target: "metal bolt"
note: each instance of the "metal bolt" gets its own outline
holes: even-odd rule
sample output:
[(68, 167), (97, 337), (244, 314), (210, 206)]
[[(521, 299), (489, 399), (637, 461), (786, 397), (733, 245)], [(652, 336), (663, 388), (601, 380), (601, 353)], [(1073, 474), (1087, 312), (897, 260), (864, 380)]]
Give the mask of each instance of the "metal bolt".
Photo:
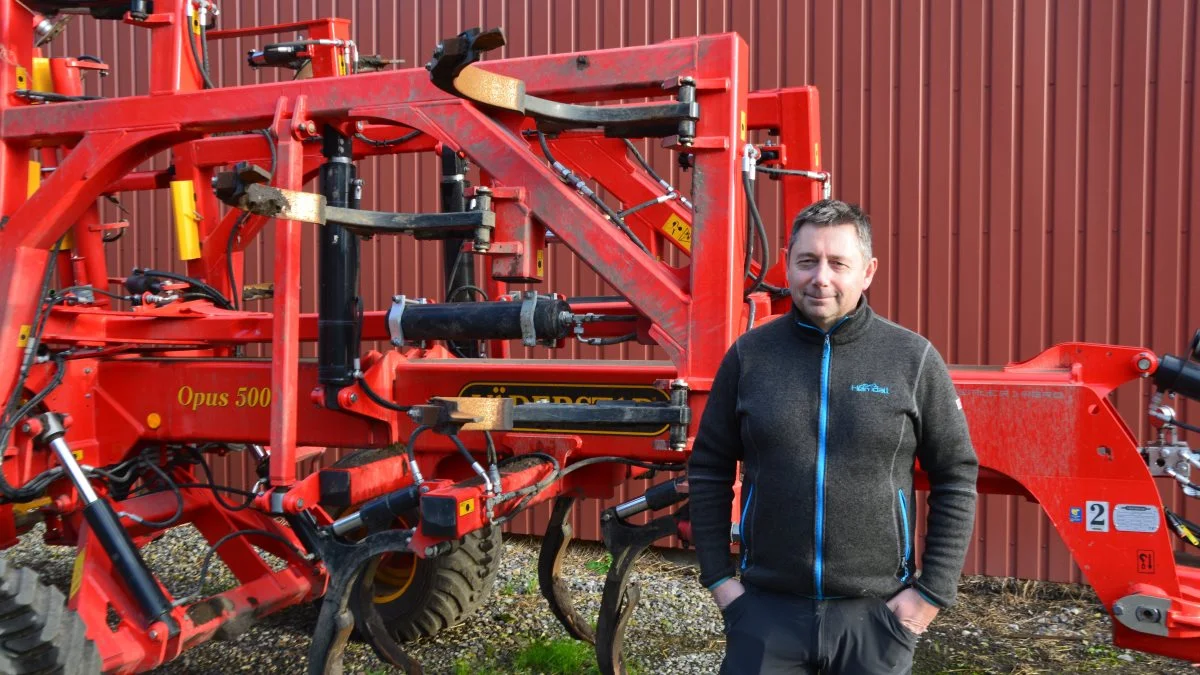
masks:
[(155, 630), (151, 630), (148, 634), (151, 640), (157, 640), (158, 638), (158, 632)]
[(90, 375), (92, 372), (92, 368), (88, 367), (89, 368), (84, 368), (83, 373), (86, 375)]
[(30, 433), (32, 430), (31, 424), (26, 423), (22, 425), (21, 430), (24, 433)]
[(365, 123), (361, 120), (356, 122), (355, 127), (357, 131), (362, 132), (365, 128)]
[(403, 298), (404, 299), (402, 295), (395, 295), (393, 296), (392, 297), (392, 302), (395, 303), (399, 303), (403, 302)]
[(1137, 364), (1137, 368), (1144, 371), (1149, 369), (1151, 364), (1148, 358), (1143, 357), (1138, 359)]
[(316, 127), (314, 121), (308, 121), (305, 126), (306, 132), (310, 135), (316, 135)]
[(1124, 614), (1124, 609), (1122, 605), (1118, 603), (1113, 605), (1112, 612), (1114, 616), (1120, 616)]
[(425, 548), (425, 555), (427, 556), (431, 556), (435, 554), (436, 552), (436, 548), (432, 546)]
[(351, 393), (348, 398), (350, 403), (352, 403), (352, 404), (357, 402), (358, 398), (356, 393)]
[(304, 500), (302, 499), (298, 499), (296, 503), (297, 504), (297, 508), (304, 508)]
[(1135, 615), (1140, 622), (1148, 622), (1155, 623), (1159, 622), (1161, 615), (1160, 609), (1148, 607), (1139, 606), (1136, 611)]

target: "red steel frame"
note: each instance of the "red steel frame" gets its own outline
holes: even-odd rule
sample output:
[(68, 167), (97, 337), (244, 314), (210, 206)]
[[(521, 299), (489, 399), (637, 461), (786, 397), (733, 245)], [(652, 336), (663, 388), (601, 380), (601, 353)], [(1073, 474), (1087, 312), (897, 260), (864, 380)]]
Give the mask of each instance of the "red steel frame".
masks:
[[(646, 257), (586, 200), (559, 180), (519, 132), (531, 123), (512, 114), (497, 114), (436, 89), (423, 68), (341, 77), (333, 48), (314, 48), (314, 79), (204, 91), (187, 53), (185, 0), (158, 0), (155, 14), (134, 24), (151, 31), (153, 60), (150, 96), (36, 106), (7, 95), (0, 104), (0, 391), (10, 392), (17, 378), (22, 331), (33, 322), (42, 271), (58, 238), (72, 230), (73, 250), (60, 252), (64, 284), (107, 286), (95, 200), (105, 193), (166, 188), (167, 180), (187, 178), (205, 187), (216, 171), (242, 159), (265, 165), (267, 147), (260, 135), (210, 135), (270, 127), (279, 141), (274, 186), (299, 191), (323, 160), (309, 143), (321, 124), (389, 136), (397, 125), (425, 132), (404, 145), (383, 149), (355, 143), (356, 157), (386, 152), (460, 151), (514, 207), (530, 213), (627, 300), (575, 308), (613, 314), (639, 313), (639, 338), (663, 347), (669, 362), (602, 362), (457, 359), (440, 347), (365, 354), (363, 368), (374, 389), (403, 404), (458, 394), (474, 382), (656, 386), (678, 378), (688, 381), (695, 430), (716, 365), (745, 325), (741, 267), (746, 219), (738, 166), (750, 130), (771, 130), (781, 166), (820, 172), (817, 94), (811, 87), (748, 93), (747, 46), (735, 35), (707, 36), (630, 49), (589, 52), (585, 69), (573, 54), (484, 62), (479, 67), (524, 80), (531, 95), (583, 102), (664, 96), (663, 83), (693, 77), (702, 112), (693, 144), (672, 149), (694, 153), (694, 213), (672, 200), (638, 212), (629, 223), (655, 254)], [(269, 490), (256, 505), (279, 493), (285, 512), (315, 510), (316, 482), (296, 474), (296, 460), (327, 447), (382, 447), (408, 438), (413, 423), (345, 389), (339, 395), (347, 413), (322, 408), (314, 364), (300, 361), (300, 343), (316, 340), (316, 317), (299, 313), (300, 236), (306, 224), (276, 221), (274, 312), (226, 311), (200, 301), (121, 312), (107, 302), (52, 310), (42, 339), (47, 344), (106, 349), (66, 361), (67, 376), (45, 405), (70, 416), (68, 440), (85, 465), (108, 466), (151, 444), (221, 441), (269, 445)], [(1151, 636), (1115, 624), (1116, 644), (1195, 660), (1200, 650), (1200, 570), (1176, 564), (1166, 526), (1152, 533), (1090, 532), (1068, 515), (1087, 501), (1160, 506), (1159, 494), (1128, 428), (1106, 397), (1116, 386), (1152, 372), (1158, 361), (1145, 349), (1069, 343), (1005, 368), (953, 370), (983, 467), (980, 491), (1025, 495), (1043, 506), (1106, 607), (1134, 592), (1170, 598), (1169, 636)], [(327, 576), (321, 563), (301, 559), (272, 539), (252, 542), (289, 562), (278, 573), (269, 569), (245, 538), (234, 538), (218, 552), (243, 584), (220, 595), (209, 620), (194, 620), (182, 606), (173, 613), (183, 628), (176, 638), (136, 620), (138, 613), (82, 518), (73, 490), (64, 482), (52, 487), (46, 539), (81, 549), (69, 605), (81, 613), (100, 647), (106, 672), (137, 672), (161, 664), (234, 622), (321, 596)], [(551, 141), (559, 159), (627, 205), (661, 195), (661, 188), (630, 161), (620, 141), (574, 131)], [(567, 461), (608, 454), (653, 461), (680, 461), (661, 436), (512, 432), (496, 435), (504, 455), (540, 449)], [(197, 189), (202, 256), (188, 263), (188, 273), (229, 294), (224, 244), (238, 213), (221, 216), (214, 196)], [(228, 513), (203, 489), (185, 488), (185, 515), (211, 542), (242, 528), (265, 528), (298, 544), (294, 534), (259, 509)], [(435, 490), (455, 491), (448, 481), (470, 474), (447, 438), (427, 433), (416, 452)], [(540, 495), (610, 496), (629, 471), (598, 466), (569, 476)], [(32, 62), (31, 18), (19, 2), (1, 1), (0, 30), (15, 62)], [(17, 486), (49, 466), (48, 453), (34, 453), (29, 434), (17, 432), (4, 452), (6, 478)], [(211, 34), (210, 39), (303, 30), (312, 38), (350, 38), (348, 21), (332, 19)], [(500, 227), (494, 250), (497, 268), (518, 267), (540, 240), (525, 230)], [(372, 465), (371, 485), (357, 489), (357, 502), (412, 481), (402, 461)], [(163, 520), (175, 511), (169, 492), (122, 500), (119, 510)], [(819, 199), (820, 186), (806, 178), (783, 177), (785, 214)], [(29, 153), (53, 160), (56, 148), (64, 154), (37, 192), (27, 196)], [(170, 149), (175, 172), (132, 172), (144, 159)], [(364, 315), (363, 341), (388, 339), (382, 311)], [(235, 345), (271, 343), (270, 359), (232, 358)], [(235, 244), (235, 262), (266, 221), (252, 216)], [(0, 546), (15, 542), (11, 504), (0, 507)], [(33, 368), (26, 387), (37, 392), (51, 379), (52, 364)], [(663, 234), (670, 217), (688, 223), (690, 242)], [(787, 309), (755, 295), (760, 323)], [(57, 89), (70, 94), (65, 60), (53, 59)], [(677, 268), (659, 260), (672, 245), (687, 257)], [(14, 68), (2, 68), (0, 91), (16, 89)], [(104, 619), (110, 603), (123, 618), (111, 635)], [(479, 434), (463, 433), (468, 448), (483, 447)], [(531, 468), (518, 479), (535, 483), (545, 472)], [(155, 533), (131, 525), (140, 543)], [(782, 284), (781, 267), (773, 267), (767, 280)], [(1138, 555), (1149, 552), (1156, 564), (1138, 566)], [(271, 392), (250, 406), (246, 392)]]

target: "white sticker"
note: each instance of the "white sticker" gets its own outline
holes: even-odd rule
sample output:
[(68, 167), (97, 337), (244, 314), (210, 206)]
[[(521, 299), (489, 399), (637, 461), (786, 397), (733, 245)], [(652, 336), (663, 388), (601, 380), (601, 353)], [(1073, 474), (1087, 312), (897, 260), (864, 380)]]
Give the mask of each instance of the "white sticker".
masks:
[(1113, 526), (1118, 531), (1151, 533), (1158, 531), (1161, 520), (1160, 514), (1157, 507), (1148, 505), (1117, 504), (1113, 510)]
[(1103, 501), (1086, 501), (1085, 521), (1087, 531), (1098, 532), (1110, 532), (1109, 524), (1110, 520), (1109, 502)]

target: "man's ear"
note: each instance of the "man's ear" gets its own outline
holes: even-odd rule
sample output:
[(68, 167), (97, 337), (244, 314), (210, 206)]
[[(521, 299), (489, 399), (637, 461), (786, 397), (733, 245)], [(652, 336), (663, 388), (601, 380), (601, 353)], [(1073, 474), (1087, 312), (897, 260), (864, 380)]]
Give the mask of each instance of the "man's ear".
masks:
[(865, 279), (863, 287), (864, 292), (869, 288), (873, 280), (873, 278), (878, 267), (878, 259), (873, 257), (866, 265), (865, 275)]

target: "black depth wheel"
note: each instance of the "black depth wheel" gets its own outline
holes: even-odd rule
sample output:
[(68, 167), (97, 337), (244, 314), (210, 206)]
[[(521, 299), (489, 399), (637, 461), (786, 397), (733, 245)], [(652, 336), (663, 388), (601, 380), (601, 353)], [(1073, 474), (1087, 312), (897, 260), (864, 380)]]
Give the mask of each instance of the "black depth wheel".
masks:
[[(359, 582), (352, 595), (350, 605), (358, 624), (366, 603), (372, 604), (393, 636), (402, 642), (433, 635), (460, 622), (472, 614), (490, 597), (499, 568), (503, 549), (502, 533), (499, 527), (489, 527), (467, 535), (447, 553), (432, 559), (423, 559), (411, 554), (387, 554), (381, 559), (373, 581), (368, 583)], [(382, 459), (393, 453), (386, 448), (357, 451), (339, 460), (333, 467), (357, 466)], [(418, 520), (415, 513), (397, 524), (406, 528)]]
[(56, 588), (44, 585), (34, 570), (10, 566), (5, 558), (0, 558), (0, 672), (4, 675), (48, 674), (63, 675), (93, 675), (100, 672), (101, 660), (95, 643), (86, 637), (86, 627), (80, 617), (66, 606), (66, 597)]

